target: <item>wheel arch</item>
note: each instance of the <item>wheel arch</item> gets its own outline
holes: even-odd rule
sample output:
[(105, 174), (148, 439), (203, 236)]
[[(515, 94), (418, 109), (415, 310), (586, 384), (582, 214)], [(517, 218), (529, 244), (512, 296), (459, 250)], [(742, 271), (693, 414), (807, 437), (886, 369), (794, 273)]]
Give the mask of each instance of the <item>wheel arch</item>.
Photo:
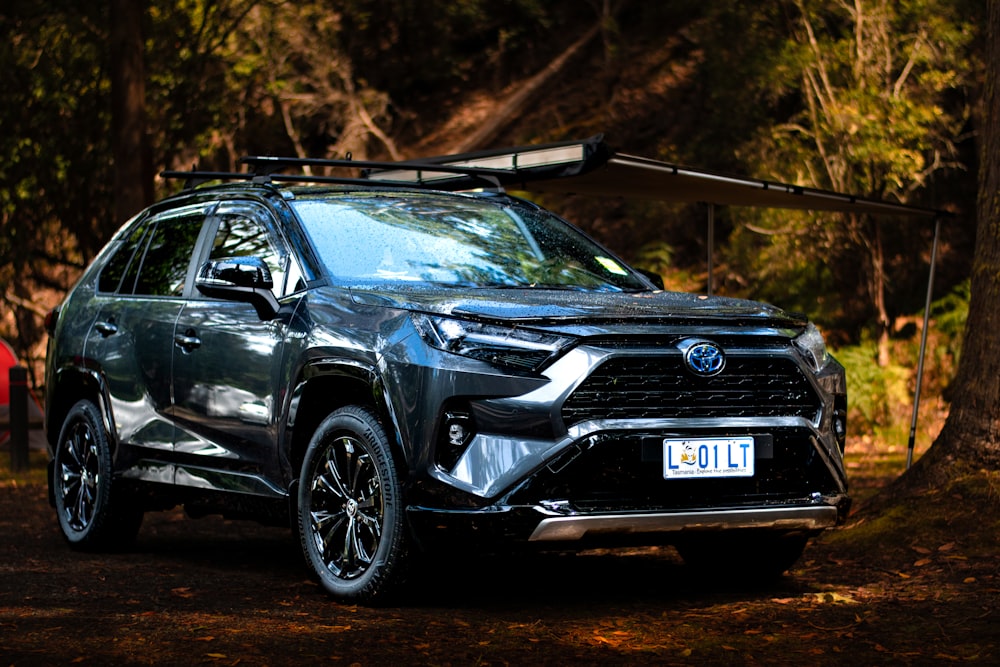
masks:
[(62, 369), (56, 373), (54, 386), (47, 393), (45, 403), (45, 427), (47, 440), (52, 449), (56, 446), (63, 423), (71, 409), (81, 400), (89, 400), (97, 407), (102, 417), (112, 451), (117, 448), (117, 434), (114, 428), (103, 382), (95, 370), (76, 367)]
[(395, 454), (394, 460), (397, 471), (401, 478), (406, 470), (402, 433), (392, 411), (376, 369), (368, 366), (348, 361), (330, 360), (321, 360), (308, 365), (301, 372), (292, 394), (289, 411), (286, 455), (292, 478), (292, 485), (297, 481), (308, 445), (319, 424), (335, 410), (350, 405), (356, 405), (368, 408), (378, 417), (386, 431)]

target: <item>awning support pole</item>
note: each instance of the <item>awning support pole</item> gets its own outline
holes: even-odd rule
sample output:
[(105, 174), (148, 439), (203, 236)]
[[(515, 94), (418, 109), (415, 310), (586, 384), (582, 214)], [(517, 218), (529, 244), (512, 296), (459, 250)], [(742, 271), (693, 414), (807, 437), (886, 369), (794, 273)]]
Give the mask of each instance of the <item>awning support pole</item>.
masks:
[(708, 273), (707, 280), (707, 296), (713, 296), (714, 254), (714, 213), (715, 205), (712, 203), (708, 203), (707, 216), (707, 269)]
[(906, 468), (908, 471), (912, 464), (915, 442), (925, 358), (934, 280), (940, 230), (940, 218), (935, 218), (935, 225), (925, 306), (919, 353), (914, 401), (907, 453)]

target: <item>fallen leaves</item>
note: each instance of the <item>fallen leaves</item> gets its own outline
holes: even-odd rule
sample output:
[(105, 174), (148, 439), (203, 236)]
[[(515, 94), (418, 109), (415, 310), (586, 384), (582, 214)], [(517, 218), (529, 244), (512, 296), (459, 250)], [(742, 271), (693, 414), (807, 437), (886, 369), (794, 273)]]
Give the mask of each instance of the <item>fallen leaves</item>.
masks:
[(781, 605), (790, 605), (799, 602), (810, 604), (859, 604), (859, 601), (850, 595), (833, 591), (825, 591), (823, 592), (810, 593), (797, 598), (790, 597), (780, 598), (771, 598), (771, 602)]
[(854, 597), (833, 591), (826, 592), (818, 593), (813, 594), (813, 602), (820, 604), (861, 604)]

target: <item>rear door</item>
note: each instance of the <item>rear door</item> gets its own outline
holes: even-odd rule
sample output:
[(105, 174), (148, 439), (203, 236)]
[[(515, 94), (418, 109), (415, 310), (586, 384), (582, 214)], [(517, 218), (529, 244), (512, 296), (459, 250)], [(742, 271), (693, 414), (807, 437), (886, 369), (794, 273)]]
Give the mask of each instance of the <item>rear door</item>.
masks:
[(193, 256), (209, 208), (204, 204), (169, 210), (150, 217), (133, 231), (102, 271), (98, 281), (99, 312), (88, 335), (86, 351), (89, 358), (97, 360), (106, 386), (117, 438), (121, 444), (116, 455), (122, 459), (118, 467), (132, 467), (128, 475), (169, 483), (172, 472), (167, 462), (175, 439), (171, 417), (171, 368), (175, 320), (183, 307), (185, 287), (192, 281), (194, 267)]

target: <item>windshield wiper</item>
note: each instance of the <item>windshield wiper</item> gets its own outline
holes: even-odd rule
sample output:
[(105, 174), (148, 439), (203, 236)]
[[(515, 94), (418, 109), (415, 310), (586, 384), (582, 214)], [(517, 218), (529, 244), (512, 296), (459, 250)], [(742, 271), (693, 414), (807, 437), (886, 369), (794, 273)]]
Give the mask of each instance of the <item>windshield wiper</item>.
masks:
[(592, 292), (622, 292), (620, 288), (608, 284), (600, 285), (584, 285), (562, 284), (534, 283), (519, 283), (515, 284), (503, 283), (496, 284), (480, 284), (475, 287), (482, 289), (493, 289), (506, 290), (519, 289), (542, 290), (565, 291)]

